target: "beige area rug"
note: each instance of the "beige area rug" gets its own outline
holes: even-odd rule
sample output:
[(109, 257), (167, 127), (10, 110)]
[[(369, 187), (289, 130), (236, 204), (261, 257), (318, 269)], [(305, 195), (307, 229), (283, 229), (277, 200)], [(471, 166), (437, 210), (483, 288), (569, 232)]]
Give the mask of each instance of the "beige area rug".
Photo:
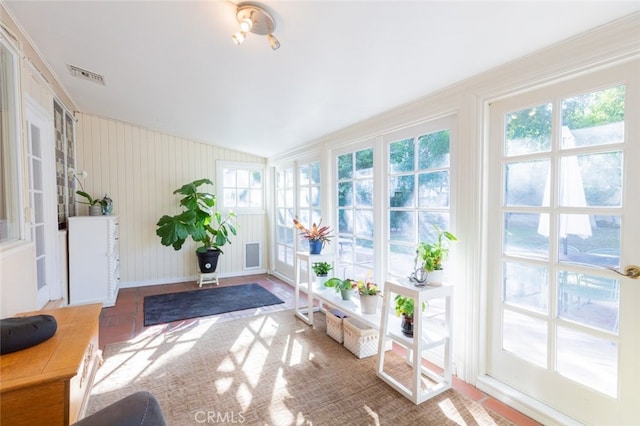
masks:
[[(508, 421), (451, 389), (417, 407), (376, 376), (377, 355), (360, 360), (325, 333), (324, 315), (316, 312), (314, 329), (303, 323), (289, 310), (221, 323), (211, 317), (168, 331), (152, 333), (154, 329), (132, 341), (106, 346), (104, 353), (104, 363), (99, 371), (92, 391), (87, 415), (138, 390), (148, 390), (156, 395), (169, 425), (224, 424), (267, 425), (495, 425), (509, 425)], [(388, 352), (392, 368), (407, 368), (403, 358)]]

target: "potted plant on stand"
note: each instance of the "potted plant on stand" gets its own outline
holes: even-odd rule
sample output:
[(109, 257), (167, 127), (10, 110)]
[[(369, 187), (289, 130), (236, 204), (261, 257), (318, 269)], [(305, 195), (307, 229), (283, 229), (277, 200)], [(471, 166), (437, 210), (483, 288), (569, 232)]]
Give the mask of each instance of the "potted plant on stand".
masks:
[(377, 309), (379, 291), (377, 285), (368, 279), (364, 281), (360, 280), (357, 283), (358, 294), (359, 294), (361, 312), (364, 314), (375, 314)]
[(347, 278), (343, 280), (343, 279), (332, 277), (323, 284), (327, 287), (331, 287), (335, 288), (336, 292), (340, 292), (343, 300), (350, 300), (352, 296), (354, 289), (357, 288), (357, 284), (354, 280)]
[(317, 278), (316, 283), (316, 290), (322, 290), (325, 288), (324, 284), (327, 279), (329, 273), (333, 268), (331, 264), (327, 262), (324, 261), (320, 262), (316, 262), (312, 264), (312, 268)]
[(449, 243), (457, 240), (456, 236), (450, 232), (441, 230), (435, 223), (433, 226), (437, 234), (437, 240), (433, 243), (420, 242), (417, 247), (413, 273), (411, 274), (410, 279), (418, 284), (423, 284), (428, 281), (431, 284), (442, 283), (443, 263), (447, 258), (450, 250)]
[(221, 247), (231, 242), (230, 235), (236, 235), (237, 231), (234, 222), (235, 214), (231, 212), (224, 216), (219, 211), (215, 211), (216, 199), (215, 195), (205, 192), (200, 192), (198, 188), (204, 184), (214, 184), (208, 179), (198, 179), (177, 189), (172, 193), (184, 195), (179, 203), (183, 208), (182, 212), (173, 216), (163, 215), (157, 223), (156, 233), (161, 239), (161, 243), (166, 246), (171, 246), (176, 250), (180, 250), (188, 237), (202, 244), (196, 251), (198, 258), (201, 273), (211, 273), (216, 271), (219, 255), (223, 253)]
[(311, 227), (307, 228), (295, 217), (293, 221), (296, 228), (300, 231), (300, 235), (309, 241), (310, 254), (320, 254), (325, 245), (330, 243), (330, 226), (321, 226), (321, 220), (317, 223), (313, 223)]
[[(403, 334), (409, 337), (413, 337), (414, 304), (414, 299), (410, 297), (403, 296), (399, 294), (395, 296), (395, 311), (397, 316), (401, 317), (401, 330)], [(423, 312), (426, 307), (426, 301), (422, 306)]]

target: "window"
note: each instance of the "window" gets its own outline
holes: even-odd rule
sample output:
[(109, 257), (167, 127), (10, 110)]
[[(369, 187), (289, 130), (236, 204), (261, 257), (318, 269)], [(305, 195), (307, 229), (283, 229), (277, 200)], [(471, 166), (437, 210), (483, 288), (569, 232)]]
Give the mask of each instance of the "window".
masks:
[(4, 35), (0, 31), (0, 134), (1, 138), (0, 155), (0, 244), (18, 240), (22, 233), (20, 216), (21, 208), (21, 199), (19, 187), (20, 177), (19, 158), (18, 154), (20, 142), (19, 137), (19, 122), (17, 98), (18, 75), (17, 56), (10, 48)]
[(290, 268), (293, 272), (295, 247), (293, 222), (294, 214), (294, 203), (293, 196), (294, 192), (293, 167), (286, 167), (276, 171), (276, 260), (279, 264), (277, 269), (281, 270), (284, 267)]
[(417, 135), (390, 141), (388, 148), (388, 234), (390, 239), (387, 250), (388, 272), (398, 276), (405, 276), (414, 269), (415, 248), (420, 241), (435, 241), (436, 235), (435, 225), (444, 230), (448, 230), (450, 222), (450, 131), (447, 127), (436, 130), (423, 132), (414, 131)]
[(222, 194), (222, 198), (218, 195), (217, 202), (220, 207), (238, 212), (261, 213), (264, 211), (264, 168), (263, 164), (218, 162), (218, 194)]
[[(319, 223), (322, 218), (321, 206), (320, 169), (320, 162), (315, 162), (298, 165), (298, 192), (299, 193), (297, 215), (299, 220), (307, 227), (313, 223)], [(324, 225), (328, 224), (325, 220)]]
[(374, 253), (374, 151), (372, 147), (343, 154), (337, 156), (337, 210), (338, 221), (337, 240), (341, 271), (336, 271), (337, 276), (356, 278), (365, 277), (369, 272), (373, 271), (375, 258)]

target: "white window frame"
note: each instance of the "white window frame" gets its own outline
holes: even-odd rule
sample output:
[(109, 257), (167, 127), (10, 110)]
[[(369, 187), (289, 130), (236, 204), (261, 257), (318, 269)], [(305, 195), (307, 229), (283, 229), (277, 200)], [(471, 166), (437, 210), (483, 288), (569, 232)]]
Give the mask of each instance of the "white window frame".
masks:
[[(237, 214), (265, 214), (265, 198), (266, 185), (265, 181), (266, 177), (266, 170), (265, 165), (261, 163), (240, 162), (216, 161), (217, 177), (216, 187), (217, 189), (216, 202), (219, 210), (233, 211)], [(244, 170), (250, 173), (259, 172), (261, 176), (261, 186), (260, 207), (249, 207), (233, 205), (226, 205), (224, 198), (224, 169), (233, 169), (237, 172), (239, 170)]]
[(11, 139), (8, 144), (12, 144), (6, 152), (2, 146), (3, 153), (8, 153), (9, 157), (6, 162), (13, 165), (12, 171), (9, 176), (3, 176), (3, 180), (7, 182), (5, 195), (7, 204), (14, 206), (11, 213), (13, 225), (17, 227), (17, 231), (15, 235), (5, 240), (0, 240), (0, 246), (2, 249), (12, 247), (17, 243), (21, 243), (27, 240), (25, 220), (24, 195), (22, 191), (23, 173), (21, 153), (22, 152), (21, 129), (22, 118), (20, 86), (20, 62), (18, 52), (11, 41), (11, 36), (6, 33), (2, 27), (0, 27), (0, 44), (7, 49), (9, 53), (14, 59), (12, 66), (13, 70), (13, 97), (12, 102), (15, 107), (14, 116), (10, 118), (12, 125), (9, 130), (9, 134), (2, 136)]

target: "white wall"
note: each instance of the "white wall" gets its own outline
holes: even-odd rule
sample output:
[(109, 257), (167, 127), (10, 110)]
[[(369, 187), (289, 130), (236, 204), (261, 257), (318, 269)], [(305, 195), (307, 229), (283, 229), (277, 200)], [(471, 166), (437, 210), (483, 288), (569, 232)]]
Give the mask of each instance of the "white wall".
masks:
[[(161, 245), (159, 237), (155, 234), (157, 221), (163, 214), (176, 214), (179, 210), (179, 197), (172, 192), (184, 184), (199, 178), (208, 178), (216, 182), (216, 161), (220, 160), (264, 164), (264, 158), (173, 136), (107, 118), (77, 113), (76, 142), (76, 157), (77, 171), (86, 170), (89, 176), (83, 180), (84, 189), (95, 198), (108, 194), (114, 205), (113, 214), (119, 216), (121, 286), (125, 287), (194, 280), (198, 272), (194, 252), (196, 247), (192, 242), (179, 252)], [(223, 247), (224, 254), (220, 259), (218, 269), (220, 276), (240, 275), (261, 272), (256, 270), (244, 271), (244, 242), (258, 242), (262, 244), (263, 265), (267, 264), (266, 215), (238, 215), (239, 232), (230, 245)], [(79, 204), (79, 214), (88, 215), (86, 205)]]

